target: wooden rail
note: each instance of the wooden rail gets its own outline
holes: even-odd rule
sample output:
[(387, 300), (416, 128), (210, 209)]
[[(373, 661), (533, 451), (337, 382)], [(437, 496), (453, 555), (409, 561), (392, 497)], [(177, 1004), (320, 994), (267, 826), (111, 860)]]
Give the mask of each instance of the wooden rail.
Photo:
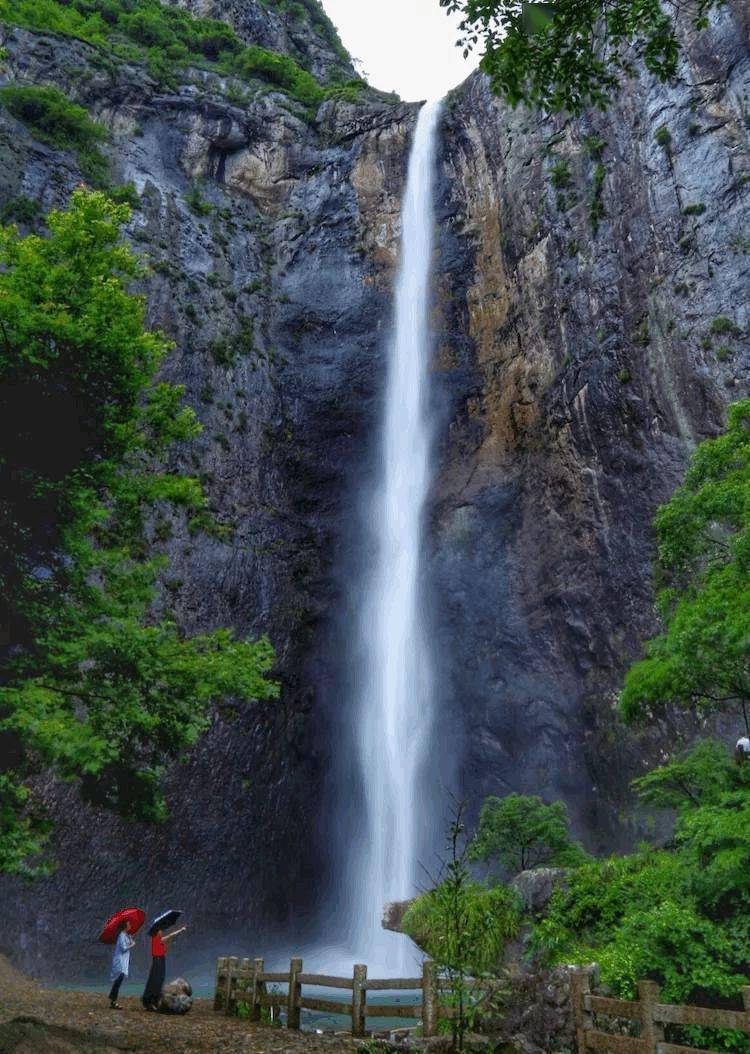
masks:
[[(593, 994), (591, 990), (595, 967), (571, 970), (571, 997), (576, 1029), (578, 1054), (594, 1051), (610, 1054), (715, 1054), (711, 1051), (665, 1042), (663, 1025), (667, 1024), (688, 1025), (729, 1029), (750, 1033), (750, 986), (743, 986), (741, 992), (744, 1010), (740, 1011), (660, 1003), (660, 988), (655, 981), (638, 981), (638, 999), (632, 1001), (609, 998)], [(617, 1035), (598, 1029), (594, 1022), (593, 1014), (603, 1014), (640, 1023), (640, 1035), (636, 1037)]]
[[(439, 1019), (453, 1016), (453, 1009), (439, 1004), (439, 983), (434, 963), (425, 960), (421, 976), (410, 978), (368, 978), (366, 965), (356, 964), (351, 978), (303, 972), (303, 959), (292, 959), (288, 973), (265, 972), (263, 959), (224, 957), (218, 959), (213, 1010), (236, 1016), (240, 1003), (248, 1007), (250, 1021), (260, 1021), (262, 1008), (270, 1008), (274, 1017), (282, 1008), (286, 1010), (287, 1028), (299, 1029), (301, 1009), (350, 1016), (352, 1035), (365, 1036), (366, 1017), (415, 1018), (421, 1020), (423, 1036), (435, 1036)], [(421, 1003), (367, 1004), (367, 993), (374, 991), (421, 991)], [(345, 1003), (303, 994), (303, 986), (342, 989), (352, 993)], [(285, 984), (288, 990), (282, 993), (268, 991), (269, 983)]]

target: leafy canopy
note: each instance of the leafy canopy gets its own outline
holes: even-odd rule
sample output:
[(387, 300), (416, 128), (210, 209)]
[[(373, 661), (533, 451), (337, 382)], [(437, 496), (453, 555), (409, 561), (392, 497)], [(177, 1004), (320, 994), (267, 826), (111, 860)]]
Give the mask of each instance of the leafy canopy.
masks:
[(166, 813), (159, 780), (166, 764), (184, 755), (208, 724), (211, 705), (224, 699), (249, 700), (275, 696), (279, 688), (267, 678), (274, 656), (268, 641), (240, 640), (227, 628), (187, 638), (171, 618), (164, 596), (154, 608), (164, 558), (155, 555), (149, 522), (153, 514), (210, 518), (199, 481), (156, 468), (174, 442), (191, 440), (200, 430), (193, 411), (182, 403), (183, 388), (154, 380), (168, 344), (163, 335), (144, 330), (144, 299), (128, 292), (129, 283), (143, 274), (139, 261), (118, 236), (131, 211), (100, 193), (80, 189), (74, 193), (68, 210), (49, 214), (49, 236), (20, 236), (15, 227), (0, 228), (0, 640), (0, 736), (4, 771), (0, 772), (0, 870), (33, 871), (49, 827), (30, 797), (28, 781), (44, 768), (77, 782), (85, 799), (133, 819), (161, 819)]
[(743, 714), (747, 728), (750, 697), (750, 399), (730, 406), (726, 433), (701, 443), (695, 452), (684, 484), (658, 513), (655, 522), (658, 545), (657, 583), (661, 586), (657, 599), (665, 630), (646, 644), (646, 657), (629, 670), (621, 696), (622, 714), (631, 721), (643, 719), (672, 703), (691, 708), (702, 714), (734, 707)]
[(577, 866), (585, 857), (584, 850), (570, 838), (568, 814), (565, 804), (559, 801), (547, 805), (537, 796), (510, 794), (503, 798), (489, 796), (481, 807), (479, 826), (469, 848), (470, 859), (477, 861), (498, 861), (506, 871), (513, 873), (541, 866)]
[[(542, 920), (534, 925), (533, 942), (550, 962), (599, 962), (603, 980), (624, 998), (634, 998), (637, 979), (653, 978), (662, 985), (664, 1002), (705, 1004), (706, 1000), (736, 998), (750, 970), (750, 764), (733, 765), (721, 744), (705, 740), (690, 751), (634, 782), (643, 802), (661, 807), (676, 806), (678, 813), (671, 848), (657, 850), (645, 847), (627, 857), (590, 861), (569, 874), (565, 886), (556, 890)], [(682, 1029), (671, 1040), (748, 1054), (750, 1041), (747, 1036), (715, 1030)]]
[[(440, 5), (449, 12), (462, 15), (460, 44), (466, 54), (477, 46), (482, 49), (480, 68), (489, 76), (492, 90), (515, 106), (521, 102), (555, 112), (564, 109), (576, 114), (591, 104), (605, 110), (624, 76), (633, 75), (635, 58), (642, 58), (647, 69), (664, 81), (676, 73), (679, 51), (676, 30), (676, 5), (662, 4), (660, 0), (558, 0), (552, 3), (527, 3), (522, 0), (440, 0)], [(697, 0), (692, 7), (693, 23), (699, 28), (707, 25), (707, 13), (721, 0)]]
[[(633, 997), (637, 979), (653, 978), (662, 985), (664, 1002), (699, 1003), (736, 998), (750, 975), (750, 763), (734, 764), (727, 746), (708, 739), (633, 782), (645, 805), (676, 810), (674, 833), (668, 847), (656, 850), (645, 847), (627, 857), (585, 863), (555, 892), (543, 919), (535, 925), (534, 941), (551, 962), (599, 962), (603, 980), (624, 997)], [(646, 720), (670, 703), (690, 707), (702, 714), (738, 707), (746, 714), (750, 684), (750, 399), (730, 407), (726, 433), (697, 447), (684, 483), (656, 516), (658, 601), (665, 632), (647, 644), (647, 657), (630, 668), (620, 700), (625, 718)], [(719, 1030), (670, 1026), (669, 1042), (750, 1054), (750, 1036)], [(719, 319), (723, 330), (733, 323)]]

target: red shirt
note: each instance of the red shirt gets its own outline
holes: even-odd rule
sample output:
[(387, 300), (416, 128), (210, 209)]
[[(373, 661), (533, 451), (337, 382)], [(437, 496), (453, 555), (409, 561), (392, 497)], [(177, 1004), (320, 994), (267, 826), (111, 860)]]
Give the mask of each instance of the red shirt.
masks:
[(151, 938), (151, 953), (153, 957), (163, 957), (166, 952), (166, 947), (159, 932)]

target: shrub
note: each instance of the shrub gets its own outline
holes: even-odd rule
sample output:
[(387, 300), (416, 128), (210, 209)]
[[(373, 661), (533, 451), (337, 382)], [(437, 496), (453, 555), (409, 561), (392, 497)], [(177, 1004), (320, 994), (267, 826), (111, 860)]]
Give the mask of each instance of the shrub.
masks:
[(95, 123), (84, 108), (73, 103), (56, 87), (23, 86), (11, 85), (0, 89), (0, 101), (11, 114), (31, 128), (40, 140), (54, 146), (79, 150), (91, 148), (106, 138), (106, 133), (103, 127)]
[(233, 58), (232, 67), (238, 73), (247, 77), (256, 77), (283, 90), (305, 105), (313, 105), (323, 100), (325, 93), (313, 76), (299, 66), (290, 57), (272, 52), (256, 45), (250, 45)]
[(197, 185), (193, 185), (185, 196), (185, 200), (188, 206), (194, 215), (201, 216), (209, 215), (215, 208), (201, 196), (200, 190)]
[(34, 223), (41, 211), (41, 203), (37, 200), (31, 199), (22, 194), (6, 202), (0, 210), (0, 223), (4, 224), (15, 222), (28, 226)]
[(84, 108), (72, 102), (65, 94), (55, 87), (9, 85), (0, 90), (0, 103), (16, 118), (28, 126), (36, 138), (43, 142), (56, 147), (75, 151), (82, 171), (93, 183), (100, 185), (106, 181), (108, 168), (106, 159), (97, 146), (106, 139), (106, 130), (94, 121)]
[(726, 316), (719, 316), (714, 318), (710, 326), (710, 332), (715, 335), (728, 335), (737, 336), (741, 332), (734, 322)]
[(560, 190), (567, 188), (572, 183), (569, 162), (565, 159), (560, 159), (550, 166), (549, 172), (550, 180), (554, 188)]

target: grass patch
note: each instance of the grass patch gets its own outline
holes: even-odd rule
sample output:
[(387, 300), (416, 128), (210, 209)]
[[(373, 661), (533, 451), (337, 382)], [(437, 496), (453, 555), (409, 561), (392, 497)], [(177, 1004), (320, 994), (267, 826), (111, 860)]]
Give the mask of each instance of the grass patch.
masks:
[(0, 89), (0, 103), (17, 119), (26, 125), (38, 140), (54, 147), (71, 150), (76, 153), (82, 173), (97, 187), (105, 186), (108, 176), (108, 162), (98, 147), (107, 137), (106, 130), (94, 121), (84, 108), (74, 103), (59, 89), (49, 86), (25, 86), (11, 85)]
[(710, 332), (715, 335), (727, 335), (736, 336), (740, 335), (741, 331), (733, 321), (725, 316), (719, 316), (714, 318), (710, 326)]
[[(121, 58), (146, 60), (150, 74), (164, 87), (175, 87), (180, 70), (190, 65), (214, 68), (219, 72), (256, 79), (291, 96), (308, 108), (332, 97), (357, 98), (366, 84), (358, 78), (326, 88), (292, 58), (255, 45), (246, 46), (231, 27), (215, 19), (199, 18), (180, 8), (154, 0), (0, 0), (0, 21), (18, 25), (32, 30), (70, 35), (94, 44), (111, 46)], [(299, 6), (309, 14), (315, 26), (326, 34), (327, 17), (314, 0)], [(265, 5), (287, 10), (276, 3)], [(342, 49), (342, 58), (349, 55)]]
[(572, 180), (569, 163), (566, 159), (559, 159), (550, 166), (549, 173), (550, 182), (556, 190), (563, 190), (567, 188), (571, 185)]

